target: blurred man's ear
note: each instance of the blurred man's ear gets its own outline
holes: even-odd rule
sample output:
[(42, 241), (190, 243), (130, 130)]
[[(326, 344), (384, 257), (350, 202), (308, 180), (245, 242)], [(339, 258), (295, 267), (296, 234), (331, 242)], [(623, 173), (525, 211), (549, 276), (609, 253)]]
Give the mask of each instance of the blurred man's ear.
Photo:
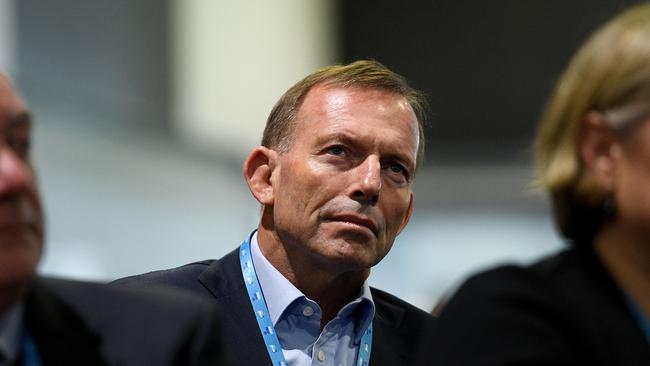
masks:
[(578, 138), (578, 147), (580, 156), (584, 164), (585, 174), (591, 182), (593, 184), (606, 191), (611, 191), (615, 184), (617, 160), (621, 153), (618, 137), (607, 124), (601, 112), (591, 111), (586, 114), (583, 120)]
[(243, 167), (243, 174), (247, 182), (249, 189), (255, 198), (262, 204), (266, 206), (273, 205), (274, 199), (274, 192), (271, 178), (273, 171), (276, 167), (277, 155), (276, 151), (260, 146), (253, 150), (245, 161)]

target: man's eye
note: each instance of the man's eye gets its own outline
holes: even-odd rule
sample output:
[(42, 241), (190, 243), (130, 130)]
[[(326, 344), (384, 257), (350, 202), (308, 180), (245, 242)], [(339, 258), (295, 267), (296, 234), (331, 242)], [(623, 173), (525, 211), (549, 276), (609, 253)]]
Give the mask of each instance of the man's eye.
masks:
[(8, 143), (9, 145), (14, 151), (17, 155), (24, 158), (25, 157), (29, 155), (30, 147), (30, 141), (28, 140), (9, 140)]
[(409, 173), (405, 167), (401, 164), (396, 162), (391, 162), (385, 165), (385, 169), (388, 169), (391, 173), (395, 173), (401, 175), (407, 182), (409, 179)]
[(329, 153), (333, 155), (343, 155), (344, 153), (344, 148), (340, 146), (334, 146), (329, 148)]
[(389, 169), (394, 172), (397, 173), (404, 173), (405, 171), (405, 170), (402, 165), (401, 165), (397, 163), (392, 163), (389, 165)]

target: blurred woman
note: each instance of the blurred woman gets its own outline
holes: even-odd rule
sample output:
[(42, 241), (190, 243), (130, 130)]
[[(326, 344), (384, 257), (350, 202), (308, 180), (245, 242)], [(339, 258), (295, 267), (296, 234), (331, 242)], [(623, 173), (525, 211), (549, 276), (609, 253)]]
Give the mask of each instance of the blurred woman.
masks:
[(568, 249), (528, 267), (509, 266), (497, 268), (472, 277), (459, 290), (443, 310), (427, 349), (419, 364), (446, 365), (650, 365), (650, 13), (650, 4), (644, 4), (625, 11), (597, 30), (575, 55), (559, 80), (542, 117), (535, 143), (538, 186), (548, 192), (553, 204), (555, 220), (561, 233), (569, 243)]

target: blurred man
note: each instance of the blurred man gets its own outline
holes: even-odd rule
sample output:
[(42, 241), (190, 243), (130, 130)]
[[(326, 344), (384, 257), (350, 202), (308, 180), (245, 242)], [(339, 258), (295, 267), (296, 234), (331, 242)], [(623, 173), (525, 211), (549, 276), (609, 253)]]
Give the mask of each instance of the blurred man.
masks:
[(421, 122), (423, 98), (400, 77), (375, 61), (360, 61), (344, 66), (326, 67), (308, 76), (285, 93), (270, 114), (260, 147), (254, 149), (244, 163), (243, 172), (252, 194), (263, 206), (258, 230), (248, 236), (240, 247), (219, 260), (194, 263), (179, 268), (122, 279), (121, 283), (168, 284), (191, 290), (212, 299), (224, 308), (227, 343), (241, 365), (368, 365), (408, 365), (411, 353), (431, 316), (393, 296), (368, 286), (369, 270), (389, 252), (395, 238), (409, 221), (413, 207), (412, 182), (423, 153), (424, 143)]
[(34, 274), (43, 248), (43, 216), (33, 167), (30, 162), (31, 123), (29, 114), (7, 79), (0, 73), (0, 365), (219, 365), (221, 354), (214, 309), (200, 300), (172, 292), (136, 292), (96, 284), (42, 278)]

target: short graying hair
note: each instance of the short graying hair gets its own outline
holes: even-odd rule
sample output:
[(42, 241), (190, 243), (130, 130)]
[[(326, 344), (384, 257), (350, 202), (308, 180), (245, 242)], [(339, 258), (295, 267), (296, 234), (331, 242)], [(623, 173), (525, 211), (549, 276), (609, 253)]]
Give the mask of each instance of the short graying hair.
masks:
[(420, 92), (410, 87), (404, 78), (375, 60), (361, 60), (345, 65), (335, 65), (324, 67), (309, 75), (291, 87), (278, 101), (268, 117), (262, 140), (262, 145), (283, 152), (287, 151), (291, 144), (297, 114), (308, 92), (315, 86), (354, 87), (384, 90), (401, 96), (406, 99), (418, 119), (419, 141), (417, 156), (417, 166), (419, 167), (423, 159), (425, 143), (423, 125), (426, 118), (427, 102), (425, 96)]

